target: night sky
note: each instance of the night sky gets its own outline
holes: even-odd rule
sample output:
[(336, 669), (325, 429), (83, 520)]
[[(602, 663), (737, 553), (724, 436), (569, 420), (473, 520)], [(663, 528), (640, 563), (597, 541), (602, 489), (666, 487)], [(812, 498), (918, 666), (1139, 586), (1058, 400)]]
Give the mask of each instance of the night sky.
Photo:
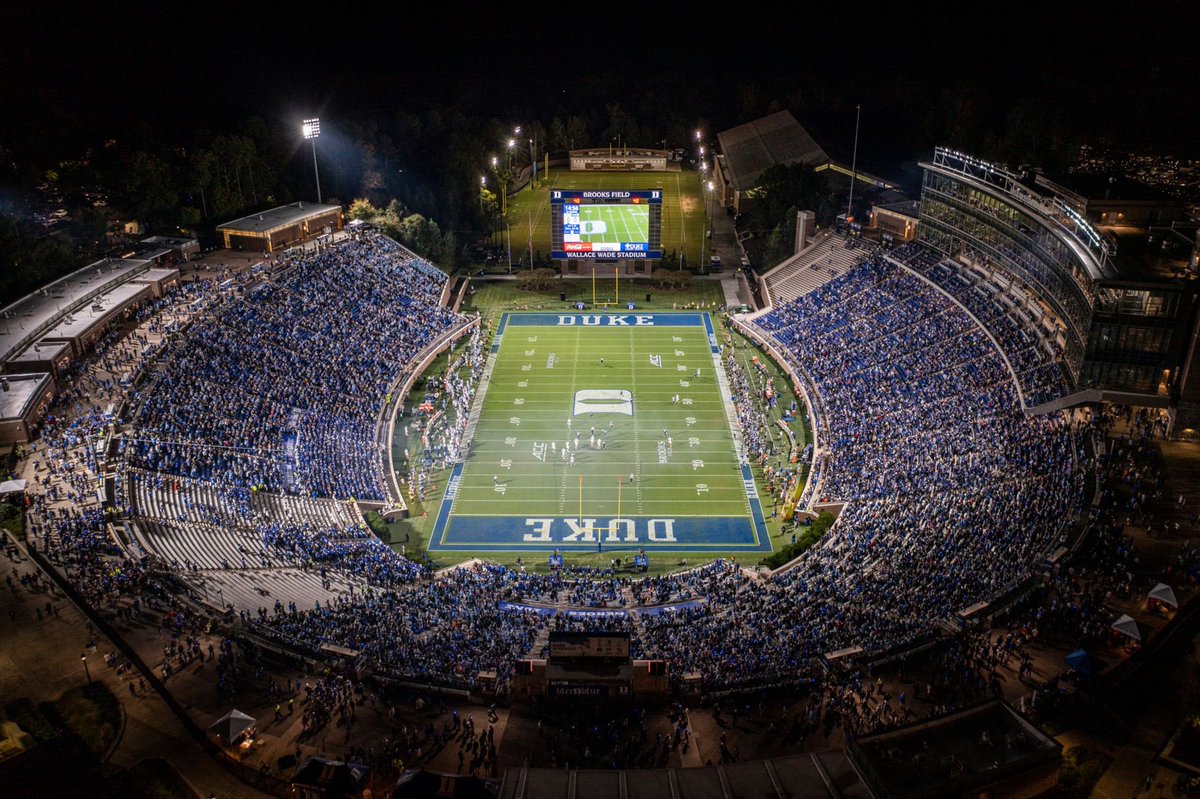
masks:
[(936, 143), (922, 140), (920, 108), (936, 97), (969, 96), (983, 126), (1000, 126), (1014, 104), (1030, 99), (1121, 143), (1199, 154), (1200, 12), (1196, 2), (1155, 0), (1128, 5), (1068, 2), (828, 4), (722, 4), (722, 10), (640, 3), (505, 4), (391, 3), (388, 9), (342, 14), (360, 4), (322, 4), (319, 15), (295, 6), (252, 3), (3, 3), (0, 13), (0, 114), (12, 142), (51, 134), (65, 139), (121, 135), (136, 123), (167, 131), (197, 126), (218, 130), (252, 114), (288, 120), (314, 111), (325, 118), (381, 116), (437, 99), (478, 117), (573, 112), (654, 92), (664, 103), (683, 104), (719, 129), (742, 122), (748, 92), (775, 99), (836, 149), (858, 102), (864, 104), (864, 142), (898, 155)]

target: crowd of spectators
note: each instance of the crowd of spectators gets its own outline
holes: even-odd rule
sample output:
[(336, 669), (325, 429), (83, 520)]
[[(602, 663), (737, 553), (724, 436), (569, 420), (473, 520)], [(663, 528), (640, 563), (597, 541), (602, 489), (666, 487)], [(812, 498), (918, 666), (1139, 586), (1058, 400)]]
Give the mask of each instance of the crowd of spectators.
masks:
[(446, 277), (378, 234), (363, 233), (357, 239), (280, 264), (278, 279), (253, 285), (245, 294), (193, 323), (184, 341), (173, 348), (144, 387), (132, 393), (137, 412), (127, 455), (133, 465), (150, 470), (228, 484), (304, 495), (383, 500), (387, 493), (376, 439), (376, 417), (399, 368), (455, 324), (457, 317), (437, 305)]
[[(986, 280), (936, 251), (915, 242), (895, 250), (893, 256), (935, 283), (961, 303), (986, 327), (999, 344), (1017, 376), (1027, 407), (1032, 408), (1062, 396), (1066, 391), (1066, 384), (1056, 358), (1059, 354), (1056, 348), (1046, 343), (1028, 322), (1017, 318), (1021, 303), (1001, 287)], [(986, 263), (982, 257), (976, 256), (978, 264)]]
[(710, 599), (700, 611), (690, 607), (681, 621), (669, 613), (646, 619), (646, 650), (672, 660), (674, 672), (700, 670), (708, 684), (725, 686), (788, 679), (812, 669), (821, 655), (854, 645), (878, 654), (927, 634), (935, 620), (949, 617), (974, 602), (993, 598), (1027, 577), (1035, 558), (1056, 541), (1060, 523), (1079, 507), (1083, 470), (1075, 461), (1075, 440), (1066, 422), (1056, 417), (1026, 418), (1022, 413), (1006, 369), (991, 343), (959, 307), (906, 272), (876, 256), (835, 280), (758, 321), (809, 370), (827, 413), (830, 455), (820, 490), (822, 500), (848, 501), (834, 531), (779, 577), (746, 585), (726, 601)]
[[(472, 685), (480, 671), (494, 671), (502, 685), (547, 629), (630, 631), (639, 655), (670, 660), (672, 675), (699, 672), (711, 688), (797, 680), (830, 651), (856, 645), (873, 654), (906, 645), (970, 603), (995, 597), (1023, 579), (1079, 503), (1082, 476), (1070, 427), (1057, 416), (1025, 418), (1007, 369), (987, 336), (959, 306), (879, 255), (758, 321), (807, 371), (822, 400), (829, 439), (819, 498), (847, 503), (834, 530), (783, 573), (764, 580), (725, 560), (670, 577), (630, 580), (613, 574), (531, 573), (483, 563), (437, 575), (392, 551), (361, 526), (264, 517), (253, 500), (256, 491), (383, 499), (383, 477), (375, 443), (375, 421), (397, 368), (455, 323), (452, 315), (437, 308), (438, 278), (383, 239), (367, 236), (287, 264), (275, 282), (263, 283), (197, 320), (135, 395), (135, 429), (125, 454), (146, 480), (215, 486), (212, 503), (184, 504), (183, 513), (204, 523), (251, 522), (266, 551), (305, 569), (346, 574), (363, 588), (301, 609), (290, 603), (243, 617), (260, 635), (317, 656), (328, 643), (364, 656), (386, 677), (445, 685)], [(138, 564), (114, 559), (101, 512), (45, 510), (59, 540), (71, 540), (69, 557), (100, 593), (140, 579)], [(484, 362), (482, 338), (476, 335), (441, 378), (431, 399), (448, 421), (426, 451), (440, 460), (454, 459)], [(64, 467), (64, 451), (86, 468), (93, 441), (112, 420), (80, 413), (46, 437), (47, 468), (58, 472), (43, 501), (57, 500), (64, 484), (79, 495), (95, 489), (96, 471)], [(737, 401), (744, 445), (751, 456), (771, 454), (759, 402), (771, 402), (773, 386), (733, 362), (726, 366)], [(793, 476), (781, 472), (777, 483), (785, 490)]]

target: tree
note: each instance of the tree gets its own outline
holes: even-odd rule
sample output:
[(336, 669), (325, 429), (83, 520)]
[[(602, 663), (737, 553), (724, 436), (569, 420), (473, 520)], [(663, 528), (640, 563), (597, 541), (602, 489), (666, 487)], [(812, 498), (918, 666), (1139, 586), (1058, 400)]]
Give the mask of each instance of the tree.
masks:
[(522, 289), (536, 291), (544, 290), (550, 287), (559, 276), (556, 270), (547, 268), (538, 268), (524, 272), (519, 285)]
[(208, 193), (212, 186), (216, 175), (216, 160), (211, 150), (204, 148), (195, 148), (188, 153), (188, 187), (198, 192), (201, 200), (201, 214), (203, 219), (208, 219), (210, 215), (210, 207)]
[(689, 288), (692, 280), (692, 275), (690, 271), (678, 270), (667, 270), (670, 276), (669, 281), (671, 288), (675, 290), (683, 290)]
[(671, 270), (663, 268), (656, 268), (651, 275), (651, 279), (657, 288), (664, 289), (671, 285), (673, 277), (677, 270)]
[(552, 118), (548, 132), (548, 136), (546, 144), (546, 149), (552, 153), (565, 151), (569, 149), (569, 141), (566, 127), (561, 118), (556, 116)]
[(357, 198), (351, 204), (347, 212), (347, 216), (352, 220), (358, 220), (366, 222), (374, 222), (381, 212), (367, 198)]
[(118, 204), (126, 213), (148, 225), (174, 224), (180, 217), (179, 187), (176, 182), (174, 173), (169, 164), (159, 156), (141, 149), (132, 153), (126, 162), (118, 189)]
[(0, 264), (5, 265), (0, 271), (0, 307), (5, 305), (74, 269), (78, 265), (70, 247), (56, 236), (47, 236), (40, 230), (20, 217), (0, 214)]
[(432, 259), (436, 258), (442, 242), (442, 235), (438, 225), (420, 214), (412, 214), (401, 220), (398, 231), (400, 241), (423, 257)]
[(774, 165), (763, 172), (753, 192), (754, 201), (738, 228), (755, 234), (751, 245), (753, 260), (767, 267), (789, 254), (793, 238), (796, 210), (800, 208), (815, 210), (819, 222), (828, 225), (833, 209), (829, 202), (830, 193), (824, 176), (803, 164)]
[(566, 133), (568, 141), (568, 146), (575, 149), (582, 148), (593, 144), (590, 137), (586, 120), (582, 117), (577, 115), (572, 115), (567, 118), (566, 127)]

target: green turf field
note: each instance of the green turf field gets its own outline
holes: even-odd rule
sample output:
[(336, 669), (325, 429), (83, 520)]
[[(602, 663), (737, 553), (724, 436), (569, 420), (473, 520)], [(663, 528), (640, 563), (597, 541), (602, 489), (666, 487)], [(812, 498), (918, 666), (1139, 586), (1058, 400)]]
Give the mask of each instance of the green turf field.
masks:
[[(672, 465), (657, 463), (663, 422), (637, 417), (641, 412), (666, 414), (663, 419), (679, 419), (679, 409), (669, 401), (673, 395), (687, 396), (683, 389), (694, 390), (691, 403), (714, 401), (710, 357), (705, 355), (708, 341), (701, 328), (665, 330), (518, 328), (509, 327), (498, 339), (493, 370), (489, 377), (475, 434), (475, 448), (467, 463), (431, 473), (434, 486), (428, 498), (408, 497), (411, 516), (393, 524), (383, 539), (408, 555), (428, 555), (437, 566), (447, 566), (471, 558), (483, 558), (494, 563), (546, 572), (545, 546), (527, 547), (501, 530), (487, 529), (478, 546), (439, 548), (433, 538), (446, 490), (458, 468), (468, 472), (469, 485), (460, 507), (483, 515), (462, 517), (488, 523), (505, 520), (496, 515), (514, 510), (524, 514), (524, 505), (507, 508), (493, 500), (507, 498), (529, 499), (531, 508), (549, 518), (580, 517), (577, 476), (584, 475), (582, 517), (598, 519), (598, 528), (617, 515), (616, 479), (625, 472), (624, 463), (629, 456), (629, 443), (619, 446), (618, 431), (627, 439), (636, 429), (639, 439), (646, 428), (646, 438), (639, 449), (642, 459), (642, 517), (660, 506), (666, 516), (692, 512), (731, 513), (731, 517), (708, 516), (709, 523), (724, 524), (731, 518), (748, 518), (744, 488), (740, 487), (729, 424), (719, 413), (703, 416), (716, 421), (701, 426), (701, 414), (691, 414), (697, 421), (691, 428), (704, 427), (698, 446), (714, 447), (715, 455), (702, 457), (707, 467), (691, 471), (691, 458), (679, 459), (688, 447), (680, 447), (680, 438), (672, 433)], [(629, 384), (637, 379), (643, 390), (632, 388), (635, 416), (612, 416), (613, 431), (604, 450), (589, 449), (590, 421), (578, 428), (574, 413), (574, 381), (595, 374), (610, 379), (618, 349), (629, 368)], [(683, 541), (679, 548), (649, 548), (651, 575), (682, 569), (724, 556), (753, 564), (767, 551), (747, 551), (719, 534)], [(482, 284), (476, 299), (492, 330), (498, 329), (501, 313), (534, 310), (538, 296), (517, 290), (510, 280)], [(748, 374), (755, 370), (750, 361), (759, 352), (736, 335), (728, 335), (719, 318), (714, 318), (716, 338)], [(614, 556), (628, 554), (628, 548), (606, 546), (603, 553), (594, 548), (563, 548), (567, 565), (608, 566)], [(566, 436), (565, 421), (569, 414), (572, 420), (571, 439), (580, 428), (582, 448), (576, 455), (575, 483), (568, 482), (564, 496), (563, 461), (559, 453)], [(395, 462), (420, 459), (421, 441), (401, 434), (412, 421), (412, 414), (397, 421)], [(671, 392), (666, 386), (667, 371), (675, 367), (679, 382), (693, 361), (703, 364), (701, 381)], [(599, 356), (589, 352), (602, 336), (626, 337), (625, 351), (617, 344), (612, 354), (606, 352), (604, 372), (599, 365)], [(769, 516), (770, 504), (765, 505), (767, 528), (774, 549), (788, 542), (788, 532), (780, 530), (780, 520)], [(622, 487), (620, 517), (636, 516), (637, 489), (630, 500), (628, 481)], [(667, 405), (656, 409), (638, 399), (653, 382), (663, 382), (653, 394)], [(533, 443), (557, 443), (549, 454), (559, 460), (533, 458)], [(765, 433), (785, 452), (787, 443), (779, 428), (772, 425)], [(577, 359), (574, 375), (564, 356), (574, 353), (575, 341), (587, 358)], [(810, 439), (805, 427), (798, 422), (791, 426), (800, 446)], [(647, 359), (644, 365), (635, 365), (628, 353), (629, 343)], [(787, 384), (771, 361), (765, 364), (785, 392)], [(546, 480), (545, 492), (508, 479), (525, 481)], [(535, 397), (547, 404), (538, 415), (545, 423), (534, 423)], [(650, 366), (649, 354), (664, 355), (664, 368)], [(762, 471), (755, 463), (752, 473), (762, 493)], [(704, 495), (695, 492), (702, 473), (709, 491)], [(673, 364), (677, 345), (686, 343), (679, 364)], [(763, 409), (771, 420), (780, 420), (780, 409)], [(714, 478), (708, 463), (721, 464), (720, 474)], [(554, 367), (546, 369), (549, 353), (557, 353)], [(439, 360), (428, 374), (437, 374), (445, 361)], [(718, 503), (695, 503), (706, 498), (719, 499)], [(652, 470), (669, 468), (671, 473), (652, 474)], [(521, 417), (521, 426), (511, 425), (513, 416)], [(510, 469), (503, 468), (502, 458), (511, 460)], [(556, 297), (547, 311), (561, 306)], [(608, 379), (605, 388), (621, 388)], [(549, 394), (533, 395), (535, 386)], [(646, 353), (647, 349), (662, 349), (660, 353)], [(697, 347), (700, 358), (688, 351)], [(495, 491), (503, 482), (504, 494)], [(684, 445), (692, 435), (682, 435)], [(731, 495), (731, 485), (741, 490)], [(521, 405), (510, 404), (525, 398)], [(523, 355), (531, 349), (535, 355)]]
[[(493, 515), (502, 508), (519, 508), (529, 515), (570, 515), (578, 512), (578, 481), (582, 477), (584, 509), (590, 514), (616, 515), (620, 481), (624, 513), (740, 515), (747, 513), (746, 496), (735, 468), (737, 463), (703, 328), (558, 328), (510, 329), (498, 354), (453, 513)], [(630, 390), (634, 413), (573, 413), (576, 391), (612, 388)], [(603, 450), (589, 444), (593, 427), (607, 440)], [(555, 443), (542, 460), (534, 456), (533, 448)], [(667, 355), (663, 368), (651, 365), (651, 354)], [(575, 463), (561, 455), (564, 444), (572, 446)], [(696, 483), (708, 483), (708, 493), (697, 497)], [(497, 494), (491, 477), (497, 476), (505, 492)], [(627, 482), (630, 472), (637, 476), (632, 486)], [(694, 378), (694, 369), (701, 368), (701, 379)], [(691, 464), (702, 459), (702, 471)], [(672, 439), (668, 456), (666, 438)]]
[(450, 478), (429, 545), (431, 549), (544, 550), (560, 546), (577, 549), (601, 542), (618, 549), (771, 551), (758, 500), (747, 493), (748, 470), (739, 465), (723, 368), (714, 356), (709, 317), (703, 314), (611, 315), (508, 314), (480, 400), (467, 427), (469, 454), (462, 468)]
[(527, 187), (508, 199), (507, 209), (514, 262), (526, 261), (532, 223), (532, 248), (544, 255), (550, 253), (550, 190), (659, 190), (663, 191), (662, 214), (662, 245), (664, 253), (676, 252), (686, 254), (688, 265), (701, 264), (702, 244), (706, 226), (704, 201), (698, 174), (694, 172), (589, 172), (562, 170), (552, 170), (548, 181), (540, 181), (536, 187)]

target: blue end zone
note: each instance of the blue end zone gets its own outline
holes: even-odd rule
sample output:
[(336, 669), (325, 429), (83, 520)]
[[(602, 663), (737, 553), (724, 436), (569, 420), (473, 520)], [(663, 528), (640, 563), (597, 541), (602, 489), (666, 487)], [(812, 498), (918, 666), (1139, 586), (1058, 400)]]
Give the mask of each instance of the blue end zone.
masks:
[(509, 314), (506, 313), (502, 315), (498, 325), (494, 341), (490, 351), (493, 353), (497, 353), (499, 349), (503, 333), (505, 329)]
[(712, 322), (709, 314), (705, 313), (703, 316), (705, 326), (710, 346), (710, 351), (714, 354), (719, 353), (719, 348)]
[(746, 517), (687, 517), (624, 516), (619, 519), (591, 517), (567, 517), (449, 516), (449, 503), (444, 500), (430, 540), (429, 551), (551, 551), (555, 549), (568, 552), (589, 551), (667, 551), (710, 550), (717, 552), (770, 552), (772, 548), (759, 510), (754, 524)]
[(628, 312), (624, 313), (507, 313), (503, 315), (497, 336), (503, 332), (506, 323), (511, 326), (613, 327), (697, 327), (706, 324), (710, 334), (712, 333), (711, 321), (707, 314), (691, 313), (647, 313)]

